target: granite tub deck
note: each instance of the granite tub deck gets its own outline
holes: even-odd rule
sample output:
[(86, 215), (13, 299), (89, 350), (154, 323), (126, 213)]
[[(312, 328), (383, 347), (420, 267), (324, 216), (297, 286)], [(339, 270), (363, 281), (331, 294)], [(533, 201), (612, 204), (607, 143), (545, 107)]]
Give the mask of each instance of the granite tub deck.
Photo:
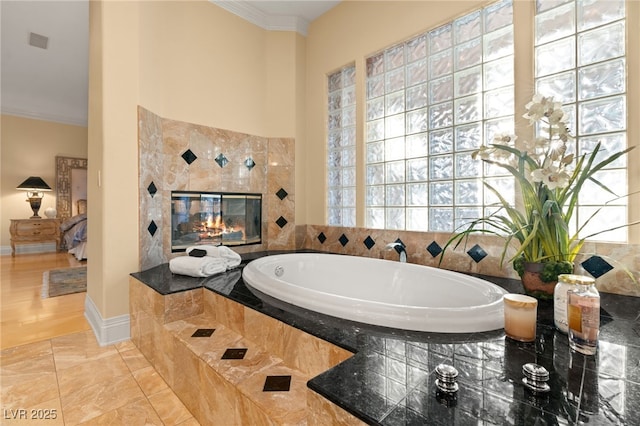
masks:
[[(460, 335), (413, 332), (370, 326), (330, 317), (285, 304), (263, 295), (255, 295), (244, 285), (240, 269), (206, 279), (172, 275), (166, 264), (132, 275), (131, 286), (132, 340), (154, 365), (181, 398), (203, 424), (227, 424), (219, 421), (227, 409), (235, 413), (243, 424), (255, 424), (260, 415), (266, 423), (289, 424), (295, 419), (311, 424), (437, 425), (478, 424), (560, 424), (639, 425), (640, 418), (640, 298), (602, 294), (601, 330), (598, 354), (590, 357), (569, 351), (567, 336), (553, 329), (553, 302), (539, 303), (537, 338), (535, 343), (524, 344), (505, 339), (503, 331)], [(209, 401), (199, 386), (211, 384), (210, 376), (192, 378), (208, 364), (220, 365), (216, 351), (224, 351), (227, 347), (188, 342), (191, 330), (214, 323), (215, 333), (229, 331), (266, 357), (274, 357), (277, 366), (292, 372), (292, 392), (262, 393), (262, 378), (252, 374), (242, 381), (240, 368), (232, 375), (215, 371), (217, 393), (224, 389), (225, 401)], [(549, 370), (551, 392), (536, 396), (523, 387), (521, 368), (526, 362), (537, 362)], [(454, 365), (459, 371), (459, 390), (454, 398), (437, 394), (433, 369), (442, 362)], [(512, 292), (521, 292), (521, 285), (516, 281), (483, 276)], [(255, 253), (243, 257), (243, 266), (250, 260), (270, 253)], [(270, 412), (266, 407), (274, 396), (281, 400)], [(308, 379), (306, 396), (299, 383)], [(250, 379), (260, 390), (247, 390)], [(305, 404), (307, 412), (296, 417)]]

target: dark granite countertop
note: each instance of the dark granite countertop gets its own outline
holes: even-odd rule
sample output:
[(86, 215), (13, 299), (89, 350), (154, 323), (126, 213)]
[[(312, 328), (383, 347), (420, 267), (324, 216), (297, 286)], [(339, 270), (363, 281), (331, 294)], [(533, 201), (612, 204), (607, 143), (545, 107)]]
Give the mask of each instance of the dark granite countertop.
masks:
[[(640, 425), (640, 298), (601, 293), (601, 329), (597, 354), (589, 357), (569, 350), (567, 336), (553, 328), (553, 301), (539, 301), (536, 343), (519, 343), (505, 338), (503, 330), (483, 333), (453, 334), (415, 332), (368, 325), (335, 318), (291, 305), (249, 290), (241, 278), (241, 268), (253, 259), (282, 252), (244, 254), (240, 268), (209, 278), (194, 278), (172, 274), (166, 264), (131, 275), (163, 295), (200, 287), (206, 288), (355, 353), (353, 357), (310, 380), (307, 386), (367, 423), (377, 425), (464, 425), (468, 424), (525, 425), (587, 424), (602, 425)], [(546, 394), (533, 394), (522, 385), (522, 364), (534, 361), (549, 370), (551, 391)], [(459, 391), (452, 398), (436, 392), (434, 368), (441, 363), (453, 364), (458, 370)], [(512, 292), (522, 292), (520, 282), (513, 280), (482, 276)]]

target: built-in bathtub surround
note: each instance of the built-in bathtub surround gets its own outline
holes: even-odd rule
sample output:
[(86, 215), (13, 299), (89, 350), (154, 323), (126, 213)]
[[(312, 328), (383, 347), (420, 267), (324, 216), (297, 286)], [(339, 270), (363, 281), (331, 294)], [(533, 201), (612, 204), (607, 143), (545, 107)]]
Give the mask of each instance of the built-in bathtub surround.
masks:
[(176, 254), (171, 255), (171, 191), (189, 191), (251, 193), (262, 193), (262, 244), (237, 248), (240, 253), (267, 250), (286, 250), (295, 248), (295, 233), (294, 140), (290, 138), (268, 138), (163, 118), (139, 106), (139, 197), (140, 213), (139, 220), (140, 268), (143, 270), (166, 262)]
[[(274, 304), (272, 298), (251, 294), (237, 269), (209, 278), (172, 276), (166, 264), (131, 275), (130, 288), (132, 340), (201, 424), (245, 425), (250, 424), (297, 424), (318, 425), (426, 425), (489, 424), (502, 425), (549, 424), (640, 425), (640, 381), (638, 323), (639, 298), (602, 293), (600, 345), (596, 356), (586, 356), (569, 350), (568, 337), (553, 327), (553, 301), (539, 301), (535, 343), (521, 343), (506, 338), (503, 330), (478, 333), (453, 334), (417, 332), (366, 325), (321, 314), (291, 305)], [(538, 363), (549, 372), (548, 393), (534, 394), (523, 384), (523, 364)], [(442, 363), (457, 368), (459, 388), (454, 398), (437, 392), (435, 368)], [(517, 280), (490, 278), (510, 293), (523, 291)], [(243, 359), (221, 359), (229, 349), (248, 349)], [(252, 259), (280, 253), (245, 253), (241, 267)], [(289, 390), (270, 390), (272, 380), (289, 383)], [(209, 337), (192, 337), (198, 329), (215, 329)], [(194, 300), (191, 309), (184, 303)]]
[[(465, 273), (471, 273), (508, 278), (519, 278), (510, 263), (499, 264), (503, 248), (503, 240), (497, 237), (473, 235), (466, 245), (462, 244), (454, 251), (450, 246), (440, 265), (440, 255), (446, 242), (452, 236), (447, 233), (418, 232), (325, 226), (321, 225), (300, 225), (296, 233), (296, 248), (327, 252), (398, 260), (398, 252), (387, 249), (385, 245), (399, 240), (405, 245), (409, 262), (423, 265), (439, 267)], [(640, 297), (640, 245), (586, 242), (575, 263), (595, 277), (598, 290), (603, 292)], [(514, 248), (511, 254), (516, 253)]]
[[(231, 271), (203, 280), (171, 274), (165, 264), (131, 277), (130, 285), (131, 339), (194, 416), (203, 424), (241, 425), (246, 424), (314, 424), (306, 422), (309, 412), (307, 406), (308, 394), (314, 393), (307, 388), (308, 380), (352, 356), (351, 352), (320, 339), (224, 296), (229, 293), (239, 297), (252, 297), (246, 288), (246, 296), (239, 293), (236, 284), (241, 278), (240, 271)], [(336, 406), (333, 411), (347, 418), (352, 417)], [(320, 419), (326, 417), (320, 412), (315, 415)]]

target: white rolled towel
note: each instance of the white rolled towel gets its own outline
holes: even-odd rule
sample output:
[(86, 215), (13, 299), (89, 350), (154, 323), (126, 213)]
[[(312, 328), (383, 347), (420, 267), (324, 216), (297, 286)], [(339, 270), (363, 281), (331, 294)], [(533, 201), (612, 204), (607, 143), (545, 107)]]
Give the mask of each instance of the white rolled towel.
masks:
[(193, 250), (197, 249), (206, 251), (206, 257), (219, 258), (224, 260), (227, 269), (231, 269), (236, 267), (240, 265), (241, 261), (241, 256), (237, 253), (229, 248), (225, 246), (202, 245), (193, 246), (187, 247), (186, 252), (187, 256)]
[(170, 271), (175, 274), (185, 275), (195, 277), (208, 277), (218, 273), (225, 272), (227, 268), (224, 260), (207, 256), (201, 257), (180, 256), (170, 260), (169, 265)]

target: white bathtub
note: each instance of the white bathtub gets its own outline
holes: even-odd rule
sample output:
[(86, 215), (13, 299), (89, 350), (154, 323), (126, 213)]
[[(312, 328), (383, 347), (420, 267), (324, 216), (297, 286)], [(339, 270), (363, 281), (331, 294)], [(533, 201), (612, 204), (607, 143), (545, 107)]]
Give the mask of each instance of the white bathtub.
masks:
[(295, 253), (262, 257), (249, 263), (243, 270), (243, 279), (249, 287), (285, 302), (314, 311), (341, 318), (369, 324), (418, 331), (456, 333), (479, 332), (504, 328), (503, 304), (502, 298), (507, 292), (500, 287), (485, 280), (446, 270), (408, 263), (352, 256), (312, 253)]

